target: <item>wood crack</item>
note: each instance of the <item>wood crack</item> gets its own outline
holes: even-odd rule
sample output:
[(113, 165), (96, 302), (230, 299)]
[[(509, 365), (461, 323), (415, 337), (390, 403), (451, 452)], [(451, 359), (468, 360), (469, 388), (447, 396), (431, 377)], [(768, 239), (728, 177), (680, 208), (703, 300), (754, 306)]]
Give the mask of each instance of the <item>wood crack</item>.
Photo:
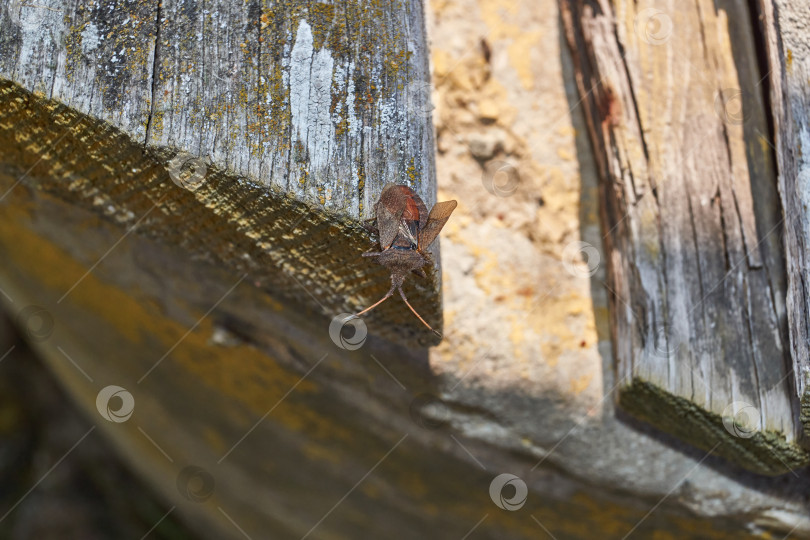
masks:
[(160, 48), (160, 43), (162, 16), (161, 5), (161, 0), (158, 0), (156, 8), (156, 24), (154, 46), (152, 69), (151, 86), (150, 109), (148, 116), (144, 142), (144, 146), (147, 146), (152, 136), (153, 122), (157, 106), (158, 82), (158, 77), (160, 56), (159, 52)]
[[(632, 382), (620, 388), (620, 401), (632, 413), (700, 447), (712, 447), (710, 432), (726, 442), (716, 452), (745, 467), (768, 475), (787, 471), (788, 463), (810, 463), (810, 455), (799, 449), (797, 424), (791, 416), (791, 399), (778, 384), (789, 374), (777, 352), (779, 340), (773, 335), (782, 331), (777, 314), (779, 278), (773, 255), (774, 241), (761, 247), (756, 229), (772, 229), (776, 221), (766, 191), (753, 188), (772, 175), (751, 133), (762, 126), (761, 102), (754, 102), (752, 115), (742, 127), (719, 110), (717, 88), (752, 88), (761, 75), (751, 69), (750, 35), (745, 34), (750, 14), (717, 8), (707, 0), (698, 0), (678, 11), (677, 32), (640, 35), (635, 1), (601, 2), (602, 14), (587, 0), (560, 0), (562, 18), (575, 66), (577, 86), (586, 108), (586, 120), (599, 171), (603, 198), (602, 217), (607, 235), (609, 281), (612, 291), (610, 308), (617, 373), (626, 374)], [(723, 423), (733, 402), (754, 404), (762, 414), (754, 436), (739, 438)], [(627, 199), (647, 181), (654, 185), (653, 168), (677, 165), (679, 169), (653, 188), (653, 199)], [(656, 341), (666, 354), (649, 355), (649, 342), (664, 320), (672, 323)], [(676, 19), (672, 11), (656, 10), (655, 33)], [(612, 124), (615, 115), (608, 100), (613, 91), (617, 102), (625, 105), (622, 125)], [(623, 297), (649, 310), (641, 320), (622, 305)], [(585, 87), (602, 73), (611, 77), (592, 97)], [(687, 161), (677, 141), (695, 142), (695, 158)], [(695, 412), (694, 422), (683, 422), (686, 409)], [(673, 106), (684, 112), (682, 117), (670, 115)], [(767, 281), (760, 267), (775, 274)], [(758, 258), (743, 260), (763, 253), (761, 266)]]
[[(689, 214), (689, 221), (692, 235), (692, 239), (695, 251), (695, 257), (698, 280), (699, 294), (701, 299), (705, 299), (706, 294), (702, 275), (700, 249), (700, 245), (698, 237), (698, 228), (695, 219), (695, 215), (692, 203), (692, 196), (687, 182), (685, 186), (685, 197)], [(706, 315), (703, 301), (701, 301), (701, 317), (704, 327), (706, 326)], [(728, 268), (728, 261), (725, 240), (725, 235), (724, 238), (723, 252), (726, 257), (726, 268)], [(720, 205), (720, 210), (721, 228), (724, 230), (722, 214), (722, 206)]]
[[(624, 75), (627, 82), (628, 96), (633, 107), (633, 111), (637, 124), (639, 138), (644, 157), (646, 163), (649, 164), (649, 153), (646, 140), (635, 90), (634, 83), (628, 63), (624, 46), (621, 41), (615, 21), (613, 24), (613, 33), (621, 62), (624, 71)], [(613, 89), (610, 87), (610, 96), (612, 100), (619, 99), (614, 93)], [(612, 10), (612, 20), (616, 21), (616, 14)], [(652, 179), (648, 178), (648, 182)]]

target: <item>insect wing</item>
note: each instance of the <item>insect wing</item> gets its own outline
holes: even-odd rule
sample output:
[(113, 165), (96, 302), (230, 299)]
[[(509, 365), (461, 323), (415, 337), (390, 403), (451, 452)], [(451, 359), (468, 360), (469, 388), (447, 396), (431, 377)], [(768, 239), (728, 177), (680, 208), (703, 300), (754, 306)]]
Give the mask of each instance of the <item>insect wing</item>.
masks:
[(394, 244), (405, 246), (409, 248), (416, 247), (418, 244), (419, 229), (418, 231), (418, 222), (408, 222), (404, 219), (400, 221), (397, 238), (394, 240)]
[(418, 239), (420, 235), (420, 231), (424, 228), (428, 220), (428, 213), (425, 204), (416, 192), (406, 186), (398, 186), (401, 191), (406, 194), (406, 205), (399, 224), (399, 235), (394, 241), (395, 246), (399, 244), (399, 240), (403, 240), (407, 242), (412, 249), (418, 247)]
[(419, 249), (426, 249), (433, 242), (440, 232), (457, 206), (457, 202), (454, 200), (436, 203), (431, 210), (427, 223), (421, 233), (419, 239)]
[(408, 200), (408, 193), (401, 191), (400, 186), (390, 183), (384, 187), (379, 200), (375, 208), (380, 244), (382, 250), (388, 249), (394, 241), (399, 231), (399, 225)]

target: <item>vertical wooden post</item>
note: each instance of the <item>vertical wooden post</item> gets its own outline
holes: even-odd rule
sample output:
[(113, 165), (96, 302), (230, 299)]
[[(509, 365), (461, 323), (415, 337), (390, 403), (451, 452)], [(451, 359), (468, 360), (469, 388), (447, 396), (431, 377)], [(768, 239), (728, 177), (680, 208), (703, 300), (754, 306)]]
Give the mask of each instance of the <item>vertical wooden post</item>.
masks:
[(745, 2), (696, 0), (664, 12), (654, 3), (561, 1), (568, 41), (576, 61), (578, 82), (601, 175), (603, 229), (607, 234), (612, 326), (619, 384), (619, 402), (626, 410), (691, 443), (763, 474), (780, 474), (808, 464), (810, 456), (800, 445), (801, 432), (787, 332), (785, 266), (780, 240), (783, 229), (769, 134), (765, 81), (769, 74), (758, 65), (755, 19)]

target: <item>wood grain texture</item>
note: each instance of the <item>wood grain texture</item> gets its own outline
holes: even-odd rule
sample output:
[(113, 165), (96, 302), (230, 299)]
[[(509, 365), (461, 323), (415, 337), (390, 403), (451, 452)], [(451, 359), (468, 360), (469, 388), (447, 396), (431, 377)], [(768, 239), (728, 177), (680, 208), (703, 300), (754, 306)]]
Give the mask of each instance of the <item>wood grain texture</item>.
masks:
[[(17, 164), (35, 167), (37, 174), (24, 176), (22, 183), (42, 189), (190, 251), (194, 257), (216, 260), (296, 302), (310, 304), (329, 316), (358, 311), (387, 291), (389, 281), (385, 270), (359, 256), (371, 242), (356, 222), (372, 216), (373, 205), (387, 181), (410, 185), (431, 206), (435, 201), (434, 146), (422, 3), (417, 1), (318, 3), (291, 1), (262, 6), (255, 4), (137, 1), (122, 3), (72, 4), (53, 1), (9, 4), (0, 23), (0, 62), (5, 130)], [(425, 346), (437, 341), (399, 302), (390, 302), (369, 316), (370, 332)], [(441, 328), (438, 248), (433, 249), (436, 266), (428, 269), (428, 280), (410, 280), (406, 286), (413, 305), (434, 328)]]
[(163, 2), (160, 8), (152, 108), (146, 136), (147, 144), (199, 150), (214, 163), (292, 194), (298, 200), (316, 201), (326, 209), (357, 217), (366, 216), (386, 182), (414, 185), (431, 203), (435, 201), (433, 162), (434, 143), (430, 121), (430, 90), (421, 2), (391, 1), (381, 2), (276, 2), (263, 9), (234, 6), (231, 2), (209, 5), (184, 2)]
[(760, 0), (759, 5), (762, 14), (765, 47), (769, 63), (773, 68), (769, 75), (771, 109), (774, 125), (775, 151), (778, 165), (780, 194), (785, 216), (784, 241), (788, 272), (787, 304), (790, 335), (790, 347), (796, 392), (800, 400), (800, 418), (805, 434), (810, 433), (810, 289), (810, 258), (807, 253), (810, 242), (810, 218), (807, 213), (810, 202), (810, 159), (806, 150), (810, 147), (810, 123), (808, 119), (810, 108), (810, 40), (807, 35), (810, 18), (810, 6), (805, 2)]
[(609, 262), (612, 328), (617, 364), (620, 403), (626, 410), (687, 441), (762, 474), (782, 474), (810, 463), (810, 456), (800, 446), (801, 434), (790, 361), (785, 303), (785, 267), (779, 241), (782, 223), (768, 133), (767, 113), (750, 14), (746, 2), (698, 0), (684, 4), (645, 2), (589, 2), (561, 1), (568, 40), (576, 61), (578, 82), (602, 180), (602, 214)]

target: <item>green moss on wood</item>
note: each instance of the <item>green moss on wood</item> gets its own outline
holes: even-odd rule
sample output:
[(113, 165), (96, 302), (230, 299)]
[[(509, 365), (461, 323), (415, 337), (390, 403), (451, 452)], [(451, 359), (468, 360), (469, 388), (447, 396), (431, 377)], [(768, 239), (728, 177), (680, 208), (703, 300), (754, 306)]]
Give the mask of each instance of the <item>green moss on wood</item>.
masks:
[(648, 422), (659, 429), (706, 451), (712, 450), (716, 454), (746, 469), (765, 475), (780, 475), (810, 465), (810, 454), (795, 443), (788, 443), (782, 435), (769, 431), (756, 431), (749, 437), (747, 432), (743, 437), (733, 435), (724, 425), (723, 418), (684, 398), (674, 395), (655, 385), (639, 378), (634, 378), (630, 384), (621, 388), (619, 395), (619, 404), (627, 412)]

